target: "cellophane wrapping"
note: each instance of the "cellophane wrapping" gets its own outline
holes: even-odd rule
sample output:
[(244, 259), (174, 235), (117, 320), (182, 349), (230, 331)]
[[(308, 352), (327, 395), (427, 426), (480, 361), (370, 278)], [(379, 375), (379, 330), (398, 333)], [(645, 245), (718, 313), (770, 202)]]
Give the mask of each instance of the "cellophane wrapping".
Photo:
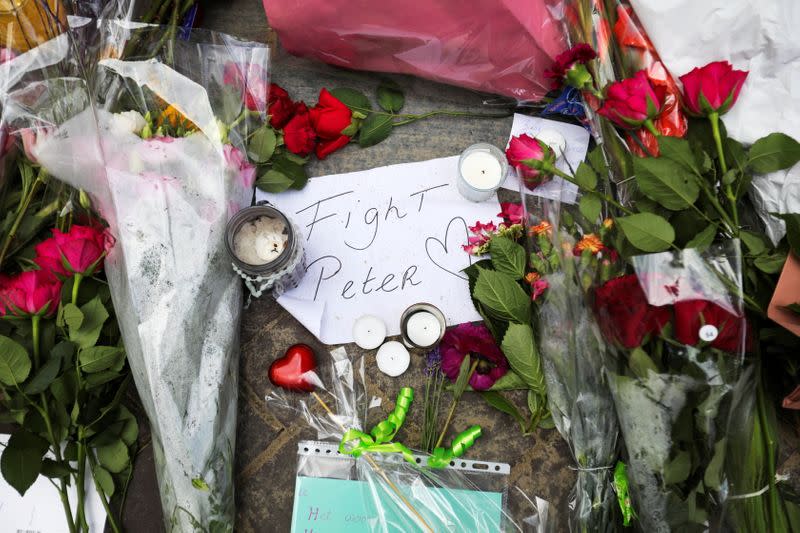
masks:
[[(402, 442), (402, 418), (385, 417), (389, 409), (377, 409), (381, 402), (366, 395), (363, 357), (350, 357), (343, 348), (337, 348), (319, 360), (319, 367), (303, 374), (305, 381), (315, 385), (314, 393), (289, 391), (273, 387), (264, 399), (275, 415), (289, 417), (296, 423), (303, 422), (313, 429), (321, 443), (339, 445), (345, 433), (353, 429), (366, 432), (368, 418), (390, 423), (399, 433), (381, 447), (359, 454), (342, 453), (346, 447), (331, 455), (299, 454), (297, 475), (360, 481), (362, 499), (369, 519), (358, 524), (358, 531), (388, 532), (393, 531), (503, 531), (520, 530), (507, 512), (507, 474), (498, 473), (490, 469), (466, 471), (450, 468), (430, 468), (426, 466), (427, 454), (406, 449), (402, 451), (394, 444)], [(458, 493), (465, 490), (474, 492), (470, 498), (458, 498)], [(455, 458), (454, 463), (474, 464), (466, 459)]]
[(402, 3), (334, 0), (262, 0), (271, 27), (278, 32), (282, 46), (292, 54), (309, 57), (349, 69), (409, 74), (482, 91), (504, 95), (520, 101), (538, 101), (549, 91), (550, 81), (544, 78), (544, 71), (551, 66), (554, 57), (565, 48), (559, 22), (553, 18), (544, 0), (482, 0), (464, 4), (456, 0), (414, 1)]
[[(105, 267), (130, 366), (151, 427), (156, 471), (168, 531), (232, 531), (235, 518), (233, 472), (236, 428), (240, 313), (242, 306), (241, 281), (233, 272), (223, 244), (228, 217), (252, 200), (254, 171), (243, 154), (248, 129), (266, 120), (264, 110), (246, 109), (244, 90), (253, 75), (267, 86), (269, 48), (211, 32), (193, 32), (179, 40), (165, 28), (127, 24), (123, 21), (72, 20), (73, 29), (0, 66), (4, 122), (15, 128), (32, 129), (34, 141), (25, 147), (50, 175), (89, 193), (94, 205), (108, 223), (117, 243), (106, 259)], [(98, 54), (87, 60), (87, 50)], [(228, 129), (240, 117), (236, 128)]]
[(746, 418), (749, 414), (743, 396), (753, 377), (743, 370), (748, 341), (743, 304), (740, 242), (733, 240), (712, 245), (708, 250), (686, 249), (631, 257), (628, 269), (593, 289), (593, 305), (597, 321), (618, 361), (605, 370), (620, 425), (634, 507), (641, 530), (654, 532), (719, 530), (723, 521), (724, 505), (733, 490), (725, 468), (732, 421)]
[(622, 520), (613, 483), (614, 471), (618, 456), (619, 427), (604, 369), (613, 365), (613, 354), (605, 342), (591, 306), (591, 296), (587, 290), (587, 282), (601, 276), (597, 258), (588, 261), (572, 252), (583, 231), (573, 220), (573, 215), (580, 217), (576, 206), (556, 199), (540, 197), (521, 182), (520, 191), (524, 207), (530, 271), (543, 288), (539, 295), (534, 284), (535, 304), (534, 322), (548, 390), (548, 405), (556, 428), (569, 445), (573, 456), (577, 479), (571, 494), (569, 524), (570, 531), (615, 531), (621, 528)]

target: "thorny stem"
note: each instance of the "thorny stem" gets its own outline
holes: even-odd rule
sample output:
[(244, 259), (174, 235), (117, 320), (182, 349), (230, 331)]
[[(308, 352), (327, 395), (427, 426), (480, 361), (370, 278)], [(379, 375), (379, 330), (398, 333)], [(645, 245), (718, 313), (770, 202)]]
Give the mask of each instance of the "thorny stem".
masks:
[(19, 210), (8, 234), (7, 235), (3, 244), (2, 250), (0, 250), (0, 268), (2, 266), (12, 242), (15, 238), (16, 234), (33, 199), (38, 191), (39, 186), (45, 182), (44, 176), (44, 172), (40, 172), (33, 184), (27, 196), (24, 198)]
[(77, 303), (79, 292), (79, 288), (83, 279), (83, 275), (76, 273), (73, 278), (73, 285), (72, 289), (71, 302), (73, 305), (77, 305)]
[[(460, 395), (454, 397), (452, 402), (441, 433), (433, 449), (440, 447), (445, 437), (458, 403), (460, 399)], [(477, 356), (473, 362), (472, 362), (467, 379), (467, 383), (469, 381), (476, 370), (479, 360)]]
[[(719, 124), (719, 113), (711, 113), (708, 117), (710, 122), (717, 151), (723, 176), (727, 173), (728, 170), (723, 150)], [(736, 196), (729, 182), (725, 186), (725, 193), (730, 203), (734, 226), (733, 231), (738, 234), (739, 223), (738, 210), (736, 203)]]
[(627, 215), (635, 214), (633, 212), (609, 196), (593, 189), (587, 189), (579, 184), (573, 177), (553, 166), (549, 166), (545, 165), (542, 170), (546, 172), (550, 172), (577, 186), (582, 190), (584, 190), (598, 196), (603, 200), (619, 209)]
[(94, 484), (103, 506), (106, 512), (110, 527), (114, 533), (120, 533), (121, 531), (114, 517), (105, 494), (97, 479), (94, 474), (95, 459), (89, 453), (88, 457), (92, 467), (91, 473)]

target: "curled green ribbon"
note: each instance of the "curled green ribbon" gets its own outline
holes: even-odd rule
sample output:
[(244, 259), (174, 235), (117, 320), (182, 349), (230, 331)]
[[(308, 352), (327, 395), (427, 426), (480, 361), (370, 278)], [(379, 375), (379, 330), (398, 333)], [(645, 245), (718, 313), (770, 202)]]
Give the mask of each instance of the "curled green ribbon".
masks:
[(428, 459), (428, 466), (431, 468), (446, 468), (454, 458), (460, 457), (470, 448), (474, 445), (476, 439), (482, 435), (482, 428), (478, 425), (474, 425), (456, 436), (449, 450), (442, 447), (436, 448)]
[(416, 464), (416, 460), (411, 451), (403, 444), (390, 442), (399, 430), (404, 422), (413, 400), (413, 389), (405, 387), (399, 391), (394, 411), (384, 420), (373, 427), (369, 434), (355, 429), (350, 429), (343, 435), (339, 448), (340, 453), (359, 457), (364, 453), (401, 453), (407, 462)]
[(617, 494), (618, 502), (622, 513), (623, 521), (623, 525), (627, 527), (630, 526), (631, 521), (635, 516), (629, 494), (629, 488), (625, 463), (619, 461), (616, 465), (613, 478), (614, 482), (614, 488)]

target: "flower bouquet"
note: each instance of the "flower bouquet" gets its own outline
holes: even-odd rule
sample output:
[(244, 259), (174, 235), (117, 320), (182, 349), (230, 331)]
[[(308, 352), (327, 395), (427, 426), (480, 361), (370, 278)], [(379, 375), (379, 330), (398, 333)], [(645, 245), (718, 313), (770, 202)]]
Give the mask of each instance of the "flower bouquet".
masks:
[[(17, 121), (38, 125), (29, 147), (31, 155), (53, 176), (89, 193), (118, 243), (105, 260), (113, 302), (139, 394), (151, 424), (158, 480), (168, 530), (196, 530), (231, 531), (234, 523), (233, 454), (235, 447), (238, 361), (238, 322), (242, 300), (241, 283), (232, 270), (223, 244), (227, 220), (237, 209), (251, 202), (256, 171), (245, 155), (246, 139), (265, 122), (266, 115), (246, 109), (242, 89), (223, 83), (225, 67), (233, 62), (246, 70), (268, 71), (268, 48), (211, 33), (193, 33), (188, 40), (168, 40), (159, 27), (142, 27), (132, 31), (125, 24), (111, 21), (100, 24), (101, 43), (90, 43), (105, 55), (90, 70), (92, 78), (60, 78), (45, 67), (56, 60), (75, 61), (75, 51), (61, 43), (23, 55), (12, 80), (21, 80), (4, 96)], [(44, 65), (41, 84), (25, 84), (24, 75)], [(121, 55), (124, 43), (137, 40), (132, 56), (149, 60), (130, 60)]]

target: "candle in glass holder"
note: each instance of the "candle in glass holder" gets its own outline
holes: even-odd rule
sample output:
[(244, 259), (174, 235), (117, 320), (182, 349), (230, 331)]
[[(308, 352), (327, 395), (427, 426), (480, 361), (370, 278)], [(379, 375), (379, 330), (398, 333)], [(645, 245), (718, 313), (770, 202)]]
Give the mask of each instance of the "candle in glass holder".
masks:
[(418, 303), (407, 308), (401, 316), (400, 327), (402, 339), (407, 347), (421, 349), (430, 349), (440, 342), (445, 332), (446, 322), (444, 315), (437, 307), (427, 303)]
[(493, 196), (505, 179), (508, 169), (508, 165), (504, 154), (495, 146), (485, 143), (478, 143), (467, 148), (462, 154), (459, 160), (457, 187), (461, 195), (470, 201), (479, 202), (487, 200)]
[(234, 253), (238, 259), (250, 265), (263, 265), (271, 262), (279, 258), (287, 246), (288, 236), (286, 225), (283, 221), (266, 216), (261, 216), (245, 223), (240, 227), (234, 236)]

